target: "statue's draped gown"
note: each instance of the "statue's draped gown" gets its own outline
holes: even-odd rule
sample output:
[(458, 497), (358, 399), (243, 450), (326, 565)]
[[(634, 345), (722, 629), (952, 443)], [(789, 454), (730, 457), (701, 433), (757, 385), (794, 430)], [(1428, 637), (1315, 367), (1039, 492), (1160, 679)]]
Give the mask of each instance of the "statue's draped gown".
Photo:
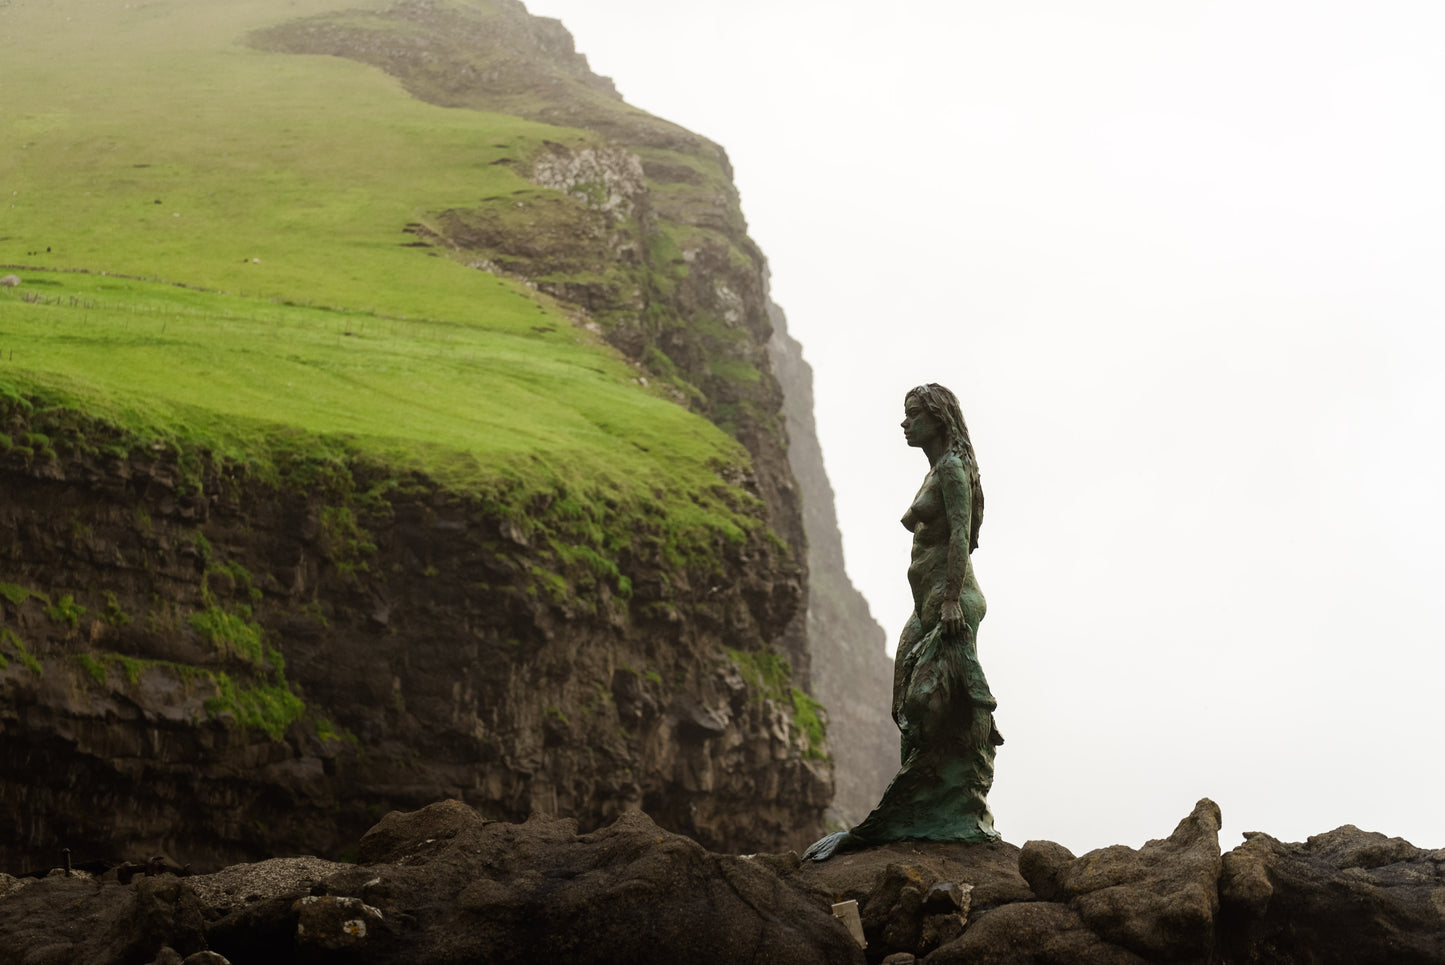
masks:
[[(915, 534), (909, 576), (915, 607), (900, 638), (895, 667), (893, 715), (901, 731), (901, 768), (874, 809), (857, 827), (821, 838), (804, 856), (821, 860), (834, 852), (899, 840), (984, 842), (998, 839), (986, 800), (993, 778), (995, 745), (1002, 743), (992, 717), (996, 706), (977, 656), (976, 633), (987, 608), (967, 555), (973, 498), (967, 468), (959, 454), (948, 452), (933, 466), (901, 522)], [(962, 555), (963, 575), (957, 597), (967, 629), (950, 637), (941, 623), (942, 606), (950, 594), (948, 575), (949, 552)]]

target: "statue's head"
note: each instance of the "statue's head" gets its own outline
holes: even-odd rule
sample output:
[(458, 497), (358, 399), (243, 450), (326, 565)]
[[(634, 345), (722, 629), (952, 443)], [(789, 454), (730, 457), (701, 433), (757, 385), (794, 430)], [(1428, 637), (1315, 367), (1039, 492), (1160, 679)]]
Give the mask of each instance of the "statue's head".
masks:
[(983, 508), (983, 496), (976, 459), (958, 399), (949, 389), (935, 382), (914, 387), (905, 396), (905, 409), (911, 401), (921, 404), (937, 422), (946, 439), (946, 450), (959, 456), (967, 470), (972, 494), (971, 531), (969, 535), (969, 550), (977, 548)]
[(930, 383), (912, 388), (905, 396), (905, 408), (911, 400), (921, 404), (937, 422), (945, 435), (948, 450), (965, 457), (966, 461), (972, 461), (972, 447), (957, 397), (947, 388), (936, 383)]

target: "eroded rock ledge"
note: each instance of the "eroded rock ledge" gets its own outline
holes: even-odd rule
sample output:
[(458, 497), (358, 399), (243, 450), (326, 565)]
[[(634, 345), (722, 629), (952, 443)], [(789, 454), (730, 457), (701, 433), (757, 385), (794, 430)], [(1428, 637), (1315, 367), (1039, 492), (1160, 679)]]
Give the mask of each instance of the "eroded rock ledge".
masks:
[[(1219, 808), (1203, 799), (1169, 836), (1135, 849), (1117, 845), (1076, 857), (1052, 842), (975, 845), (898, 844), (801, 865), (796, 854), (723, 856), (661, 829), (642, 813), (628, 813), (606, 828), (580, 835), (574, 821), (535, 816), (523, 824), (490, 821), (459, 801), (444, 801), (413, 812), (390, 812), (362, 838), (355, 866), (306, 857), (274, 859), (201, 876), (102, 874), (57, 870), (39, 881), (0, 876), (0, 938), (19, 964), (80, 961), (96, 963), (339, 962), (376, 963), (509, 962), (926, 963), (1437, 963), (1445, 959), (1445, 850), (1425, 851), (1399, 839), (1346, 826), (1292, 845), (1252, 832), (1244, 845), (1221, 857), (1218, 845)], [(857, 901), (868, 946), (861, 949), (831, 912), (833, 902)]]

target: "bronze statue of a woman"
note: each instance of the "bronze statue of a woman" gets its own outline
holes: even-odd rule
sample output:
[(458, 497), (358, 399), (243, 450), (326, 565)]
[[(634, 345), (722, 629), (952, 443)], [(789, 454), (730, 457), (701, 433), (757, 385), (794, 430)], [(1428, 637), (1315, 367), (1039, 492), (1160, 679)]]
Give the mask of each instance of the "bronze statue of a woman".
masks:
[(995, 747), (1003, 743), (991, 714), (996, 706), (976, 654), (976, 633), (987, 606), (975, 579), (970, 554), (977, 547), (984, 500), (973, 450), (957, 398), (945, 387), (932, 383), (911, 389), (905, 397), (903, 426), (906, 443), (925, 452), (931, 467), (901, 522), (914, 536), (908, 575), (915, 606), (900, 639), (896, 656), (892, 714), (901, 732), (901, 768), (872, 812), (854, 828), (824, 836), (806, 851), (804, 857), (822, 861), (839, 851), (904, 840), (983, 842), (998, 839), (986, 800), (993, 778)]

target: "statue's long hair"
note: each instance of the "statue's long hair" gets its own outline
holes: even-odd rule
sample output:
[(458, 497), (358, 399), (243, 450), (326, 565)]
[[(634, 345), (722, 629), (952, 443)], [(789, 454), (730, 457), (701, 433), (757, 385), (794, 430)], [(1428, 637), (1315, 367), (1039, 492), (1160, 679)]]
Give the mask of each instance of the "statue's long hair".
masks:
[(905, 397), (905, 406), (910, 399), (917, 399), (943, 427), (947, 440), (947, 450), (959, 456), (967, 472), (972, 495), (969, 546), (970, 553), (977, 548), (984, 505), (984, 498), (976, 459), (967, 427), (957, 397), (947, 388), (935, 382), (912, 388)]

